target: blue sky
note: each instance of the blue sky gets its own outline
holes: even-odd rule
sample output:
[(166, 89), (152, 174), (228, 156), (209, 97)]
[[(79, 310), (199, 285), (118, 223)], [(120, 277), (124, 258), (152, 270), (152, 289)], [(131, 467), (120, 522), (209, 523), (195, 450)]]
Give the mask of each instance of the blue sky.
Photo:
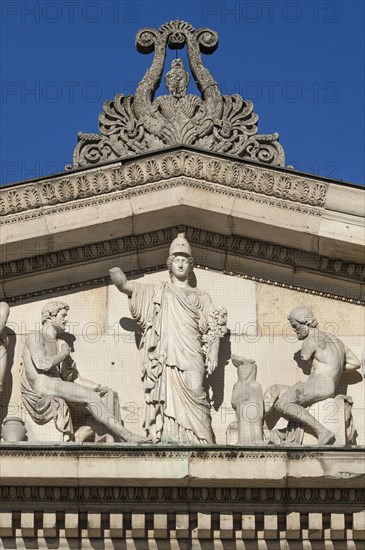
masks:
[[(105, 100), (112, 99), (115, 93), (133, 94), (137, 84), (152, 61), (152, 55), (140, 55), (134, 45), (136, 32), (142, 27), (157, 27), (169, 20), (178, 18), (190, 22), (195, 28), (208, 27), (219, 33), (219, 48), (214, 54), (202, 58), (225, 94), (238, 93), (254, 102), (256, 112), (259, 116), (259, 133), (279, 132), (288, 162), (299, 170), (356, 183), (364, 183), (364, 1), (286, 1), (272, 0), (221, 2), (181, 1), (37, 0), (13, 1), (3, 0), (1, 6), (2, 36), (1, 73), (1, 183), (9, 183), (62, 171), (66, 164), (71, 163), (78, 131), (98, 132), (98, 116)], [(170, 51), (168, 60), (175, 54)]]

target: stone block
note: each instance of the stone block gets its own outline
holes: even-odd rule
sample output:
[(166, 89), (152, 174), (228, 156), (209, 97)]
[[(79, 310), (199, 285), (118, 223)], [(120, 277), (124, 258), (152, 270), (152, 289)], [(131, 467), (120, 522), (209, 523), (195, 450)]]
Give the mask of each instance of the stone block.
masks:
[(277, 514), (266, 514), (265, 512), (264, 519), (264, 535), (265, 539), (274, 539), (278, 538), (278, 519)]
[(220, 513), (219, 524), (220, 530), (220, 538), (225, 539), (232, 539), (233, 535), (233, 513)]
[[(131, 518), (131, 529), (130, 536), (134, 538), (144, 538), (146, 534), (145, 517), (145, 513), (132, 513)], [(127, 537), (129, 534), (129, 530), (127, 530)]]
[(194, 538), (202, 539), (211, 538), (212, 533), (211, 530), (211, 513), (209, 512), (203, 513), (205, 512), (197, 512), (197, 526), (192, 533)]
[(101, 521), (101, 514), (99, 513), (92, 513), (88, 512), (87, 519), (87, 536), (90, 538), (98, 538), (102, 536)]
[(296, 512), (291, 512), (287, 514), (286, 519), (286, 538), (289, 539), (300, 539), (301, 537), (301, 520), (300, 513)]
[(1, 512), (0, 517), (0, 536), (3, 537), (9, 537), (13, 536), (13, 513), (11, 512)]
[(340, 446), (346, 445), (346, 405), (348, 405), (345, 400), (345, 396), (341, 395), (338, 395), (334, 398), (327, 399), (318, 403), (317, 406), (318, 421), (330, 431), (334, 432), (336, 439), (333, 445)]
[(52, 537), (56, 537), (57, 535), (57, 522), (56, 513), (52, 512), (44, 512), (43, 515), (43, 535), (45, 538)]
[(249, 515), (245, 514), (242, 517), (242, 538), (245, 539), (255, 539), (256, 535), (256, 519), (254, 514)]
[(110, 538), (121, 538), (123, 535), (123, 513), (110, 513), (109, 520), (109, 528)]
[(312, 540), (313, 539), (322, 539), (323, 537), (323, 518), (322, 513), (309, 513), (308, 516), (308, 538)]
[(343, 540), (345, 537), (345, 515), (342, 513), (331, 513), (330, 526), (330, 535), (331, 539), (336, 540)]
[(34, 513), (22, 512), (21, 515), (20, 529), (22, 538), (23, 537), (32, 537), (36, 536), (35, 522)]
[(354, 512), (353, 517), (353, 539), (356, 540), (365, 540), (365, 510), (363, 510), (358, 512)]
[[(316, 312), (316, 316), (320, 327), (327, 331), (331, 331), (341, 338), (341, 336), (360, 336), (364, 334), (365, 330), (365, 319), (362, 313), (362, 306), (345, 302), (340, 304), (335, 300), (306, 293), (304, 298), (303, 293), (278, 286), (257, 283), (257, 302), (258, 306), (257, 321), (260, 326), (263, 335), (268, 335), (273, 334), (275, 338), (282, 337), (289, 322), (287, 317), (292, 308), (305, 301), (306, 306)], [(289, 326), (287, 335), (290, 337), (294, 334)]]
[(176, 516), (176, 537), (179, 538), (187, 538), (189, 535), (189, 514), (187, 513), (177, 513)]
[(77, 538), (79, 535), (79, 516), (78, 512), (66, 512), (65, 515), (65, 534), (66, 538)]
[(168, 513), (159, 513), (153, 515), (154, 537), (155, 538), (166, 538), (168, 535), (167, 514)]

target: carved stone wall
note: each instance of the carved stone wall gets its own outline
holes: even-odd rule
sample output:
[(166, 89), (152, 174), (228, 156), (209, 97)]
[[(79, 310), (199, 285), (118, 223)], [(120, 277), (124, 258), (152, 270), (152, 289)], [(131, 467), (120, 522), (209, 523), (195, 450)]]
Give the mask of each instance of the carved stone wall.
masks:
[[(225, 444), (227, 427), (236, 417), (231, 405), (231, 392), (237, 376), (236, 371), (230, 360), (232, 354), (254, 357), (258, 365), (258, 380), (265, 391), (271, 384), (293, 384), (307, 377), (293, 356), (301, 347), (287, 320), (288, 313), (297, 304), (304, 303), (314, 311), (322, 329), (336, 335), (361, 358), (365, 330), (362, 305), (336, 300), (300, 289), (289, 288), (237, 276), (197, 267), (195, 273), (197, 286), (209, 292), (214, 302), (227, 307), (229, 332), (222, 342), (218, 368), (207, 384), (206, 390), (210, 396), (214, 430), (218, 443)], [(72, 355), (82, 376), (103, 383), (118, 392), (124, 421), (129, 430), (142, 434), (143, 387), (141, 380), (140, 357), (137, 346), (140, 337), (136, 325), (132, 320), (127, 301), (116, 288), (106, 283), (65, 289), (55, 288), (50, 292), (13, 301), (8, 324), (10, 335), (12, 365), (4, 387), (2, 415), (21, 416), (25, 419), (30, 440), (42, 441), (53, 440), (52, 427), (48, 423), (40, 433), (22, 407), (20, 395), (20, 375), (25, 335), (39, 327), (41, 308), (51, 299), (61, 299), (70, 305), (67, 330), (74, 338)], [(353, 413), (355, 427), (358, 433), (357, 444), (365, 444), (364, 410), (365, 406), (362, 376), (357, 372), (345, 374), (338, 390), (339, 393), (352, 396), (354, 400)], [(147, 283), (157, 283), (168, 278), (167, 268), (133, 275), (131, 279)], [(329, 407), (326, 416), (335, 421), (334, 411)], [(153, 259), (156, 255), (156, 249), (151, 247), (149, 253)], [(161, 256), (166, 257), (166, 245), (160, 249)], [(314, 413), (318, 416), (319, 412), (314, 406)], [(211, 253), (207, 246), (205, 254)]]

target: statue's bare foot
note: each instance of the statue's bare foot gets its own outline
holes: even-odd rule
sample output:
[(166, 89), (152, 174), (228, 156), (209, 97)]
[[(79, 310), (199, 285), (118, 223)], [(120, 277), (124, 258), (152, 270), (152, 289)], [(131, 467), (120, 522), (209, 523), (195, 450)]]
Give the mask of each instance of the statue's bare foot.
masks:
[(140, 444), (144, 444), (151, 443), (150, 439), (147, 438), (143, 436), (136, 434), (133, 433), (128, 430), (124, 430), (123, 433), (122, 437), (122, 441), (127, 442), (125, 443)]
[(324, 445), (329, 445), (334, 443), (335, 441), (335, 435), (334, 433), (327, 430), (324, 432), (319, 434), (318, 438), (317, 445), (321, 446)]

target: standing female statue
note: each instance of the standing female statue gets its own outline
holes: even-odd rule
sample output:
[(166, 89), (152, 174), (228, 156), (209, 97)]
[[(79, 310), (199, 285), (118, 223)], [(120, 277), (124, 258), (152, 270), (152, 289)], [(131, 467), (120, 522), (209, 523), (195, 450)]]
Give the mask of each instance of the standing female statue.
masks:
[(219, 339), (226, 333), (226, 310), (214, 306), (208, 293), (191, 287), (189, 282), (193, 269), (193, 262), (190, 246), (182, 233), (171, 244), (167, 264), (170, 274), (171, 282), (163, 282), (157, 285), (145, 284), (129, 281), (119, 267), (110, 270), (111, 279), (119, 290), (128, 295), (131, 314), (141, 327), (143, 331), (140, 347), (142, 354), (142, 379), (144, 384), (145, 400), (144, 426), (149, 437), (156, 443), (210, 444), (214, 442), (214, 436), (211, 425), (210, 408), (203, 387), (203, 383), (206, 373), (211, 374), (218, 365)]

